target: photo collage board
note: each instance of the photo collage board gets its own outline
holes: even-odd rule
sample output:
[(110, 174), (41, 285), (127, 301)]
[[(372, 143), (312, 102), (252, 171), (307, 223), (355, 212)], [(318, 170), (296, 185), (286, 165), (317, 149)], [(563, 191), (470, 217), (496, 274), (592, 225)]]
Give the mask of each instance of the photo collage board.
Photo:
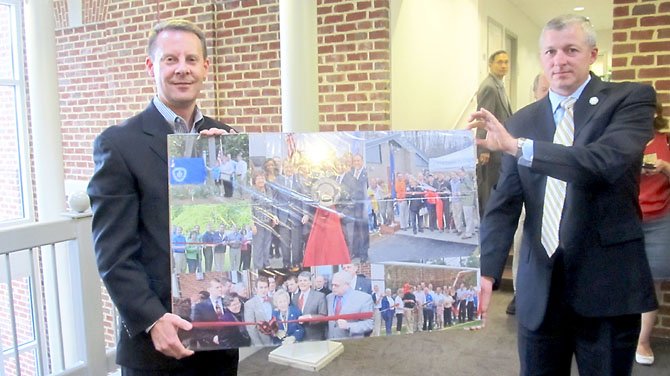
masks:
[(476, 181), (476, 155), (474, 139), (471, 131), (456, 130), (448, 131), (417, 131), (230, 134), (212, 137), (181, 134), (168, 136), (173, 312), (193, 323), (193, 329), (179, 334), (186, 346), (196, 351), (253, 346), (273, 346), (298, 342), (408, 334), (424, 331), (447, 330), (478, 325), (479, 258), (478, 241), (479, 214)]

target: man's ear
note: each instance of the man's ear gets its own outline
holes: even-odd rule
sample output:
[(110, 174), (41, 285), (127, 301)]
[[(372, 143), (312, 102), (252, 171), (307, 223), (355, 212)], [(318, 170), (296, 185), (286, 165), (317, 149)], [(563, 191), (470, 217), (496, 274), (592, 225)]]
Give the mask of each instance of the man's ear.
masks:
[(596, 60), (598, 56), (598, 51), (599, 51), (597, 47), (596, 47), (591, 50), (590, 59), (590, 64), (593, 64)]
[(147, 56), (145, 62), (145, 67), (147, 72), (149, 76), (153, 78), (154, 76), (154, 72), (153, 70), (154, 64), (150, 56)]

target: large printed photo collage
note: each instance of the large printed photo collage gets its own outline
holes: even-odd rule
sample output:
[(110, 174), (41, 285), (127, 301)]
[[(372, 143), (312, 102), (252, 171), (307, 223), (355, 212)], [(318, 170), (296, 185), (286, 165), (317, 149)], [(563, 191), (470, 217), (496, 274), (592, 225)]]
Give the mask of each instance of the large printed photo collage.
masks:
[(168, 141), (170, 173), (169, 187), (171, 234), (173, 312), (193, 323), (194, 329), (180, 334), (185, 346), (196, 351), (253, 346), (274, 346), (288, 343), (416, 333), (423, 331), (450, 330), (478, 325), (479, 258), (478, 251), (478, 216), (473, 134), (468, 131), (411, 131), (403, 132), (347, 132), (234, 134), (212, 137), (193, 135), (170, 135)]

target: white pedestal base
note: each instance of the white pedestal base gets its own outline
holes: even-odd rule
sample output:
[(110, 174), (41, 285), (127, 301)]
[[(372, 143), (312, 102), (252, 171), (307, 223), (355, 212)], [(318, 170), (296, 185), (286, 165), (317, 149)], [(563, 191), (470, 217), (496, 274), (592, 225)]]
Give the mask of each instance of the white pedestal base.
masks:
[(315, 372), (323, 368), (344, 351), (344, 347), (340, 342), (326, 341), (316, 341), (314, 342), (305, 342), (283, 345), (269, 353), (268, 360), (275, 363), (309, 371)]

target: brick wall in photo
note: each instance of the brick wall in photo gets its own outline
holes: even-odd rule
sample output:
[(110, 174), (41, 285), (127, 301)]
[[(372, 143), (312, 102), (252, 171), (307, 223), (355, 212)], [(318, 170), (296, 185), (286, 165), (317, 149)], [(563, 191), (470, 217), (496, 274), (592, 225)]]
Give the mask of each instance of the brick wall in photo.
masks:
[[(614, 0), (612, 75), (613, 80), (620, 81), (624, 80), (642, 82), (652, 85), (657, 90), (657, 99), (664, 104), (664, 115), (670, 118), (670, 1), (656, 0), (649, 1), (641, 0)], [(657, 325), (654, 329), (653, 336), (670, 337), (670, 281), (665, 281), (662, 285), (662, 296)]]

